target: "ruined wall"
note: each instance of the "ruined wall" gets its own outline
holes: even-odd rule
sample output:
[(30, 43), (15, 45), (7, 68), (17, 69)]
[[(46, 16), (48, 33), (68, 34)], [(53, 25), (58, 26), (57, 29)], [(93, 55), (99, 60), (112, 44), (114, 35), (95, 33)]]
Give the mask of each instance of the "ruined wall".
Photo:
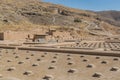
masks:
[(33, 39), (35, 33), (36, 34), (45, 34), (45, 31), (40, 30), (38, 31), (11, 31), (1, 32), (0, 35), (0, 39), (3, 40), (14, 40), (12, 41), (17, 40), (24, 40), (24, 41), (29, 38), (29, 39)]
[(10, 31), (6, 31), (8, 32), (4, 32), (4, 40), (27, 40), (25, 39), (29, 37), (27, 36), (31, 33), (25, 32), (18, 32)]
[(4, 33), (0, 33), (0, 40), (4, 40)]

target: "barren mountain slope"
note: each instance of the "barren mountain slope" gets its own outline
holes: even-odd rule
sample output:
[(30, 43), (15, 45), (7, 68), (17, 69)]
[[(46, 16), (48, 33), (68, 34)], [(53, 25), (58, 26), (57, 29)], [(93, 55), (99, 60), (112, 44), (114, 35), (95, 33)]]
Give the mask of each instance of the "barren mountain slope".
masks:
[[(51, 26), (61, 27), (68, 28), (73, 28), (78, 30), (86, 34), (86, 32), (90, 32), (88, 31), (86, 31), (86, 27), (93, 22), (94, 23), (99, 26), (100, 25), (102, 21), (102, 17), (95, 13), (91, 11), (79, 10), (71, 8), (66, 7), (59, 5), (48, 3), (43, 2), (36, 0), (0, 0), (0, 30), (26, 30), (38, 28), (44, 27), (45, 28), (49, 28)], [(109, 25), (112, 29), (116, 30), (116, 29), (113, 25)], [(104, 22), (105, 24), (107, 23), (105, 22)], [(110, 27), (106, 27), (108, 28)], [(110, 29), (106, 29), (108, 30)]]
[(111, 24), (118, 26), (120, 26), (120, 11), (115, 11), (111, 10), (113, 11), (102, 11), (98, 12), (99, 15), (103, 17), (105, 17), (101, 19)]
[(80, 10), (82, 11), (77, 10), (64, 7), (58, 5), (54, 5), (49, 3), (46, 3), (35, 0), (1, 0), (0, 3), (0, 22), (5, 24), (9, 24), (13, 23), (14, 24), (18, 24), (22, 22), (29, 22), (35, 24), (46, 24), (44, 25), (49, 24), (60, 25), (75, 26), (76, 23), (73, 21), (76, 19), (80, 19), (85, 17), (86, 18), (91, 19), (89, 18), (94, 19), (91, 17), (95, 17), (95, 14), (93, 13), (88, 12), (84, 11)]

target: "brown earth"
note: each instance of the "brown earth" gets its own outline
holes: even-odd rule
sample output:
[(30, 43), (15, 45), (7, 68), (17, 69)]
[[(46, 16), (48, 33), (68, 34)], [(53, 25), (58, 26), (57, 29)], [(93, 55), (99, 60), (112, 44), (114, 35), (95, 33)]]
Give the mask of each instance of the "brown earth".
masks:
[(102, 11), (98, 12), (99, 15), (103, 17), (105, 18), (102, 18), (102, 20), (107, 22), (113, 25), (120, 26), (120, 11), (110, 10), (112, 11)]
[(102, 23), (103, 22), (108, 25), (106, 31), (110, 30), (112, 27), (112, 33), (116, 34), (118, 32), (119, 28), (115, 27), (115, 26), (108, 23), (104, 20), (103, 20), (101, 16), (100, 16), (94, 12), (90, 11), (80, 10), (66, 7), (59, 5), (48, 3), (43, 2), (36, 0), (1, 0), (0, 3), (0, 29), (1, 31), (12, 30), (32, 30), (38, 28), (54, 28), (64, 30), (66, 31), (70, 29), (75, 30), (75, 32), (79, 33), (84, 36), (85, 35), (91, 35), (88, 31), (84, 30), (87, 26), (89, 24), (85, 23), (85, 21), (89, 22), (93, 22), (97, 24), (97, 25), (101, 25), (102, 24), (104, 26)]
[(63, 53), (49, 52), (31, 51), (20, 51), (22, 50), (17, 51), (8, 49), (1, 49), (0, 58), (0, 80), (77, 80), (81, 79), (88, 80), (119, 80), (120, 78), (120, 67), (119, 63), (120, 59), (119, 57), (115, 57), (99, 56), (95, 56), (76, 54)]

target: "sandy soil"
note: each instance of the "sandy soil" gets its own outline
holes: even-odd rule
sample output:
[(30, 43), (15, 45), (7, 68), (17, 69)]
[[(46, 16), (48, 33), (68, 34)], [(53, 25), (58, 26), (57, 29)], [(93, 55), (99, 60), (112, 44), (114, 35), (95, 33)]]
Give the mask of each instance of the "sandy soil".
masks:
[(78, 54), (60, 53), (45, 52), (33, 51), (19, 51), (2, 49), (0, 53), (0, 80), (120, 80), (120, 58), (118, 57), (112, 57), (98, 56), (82, 55)]

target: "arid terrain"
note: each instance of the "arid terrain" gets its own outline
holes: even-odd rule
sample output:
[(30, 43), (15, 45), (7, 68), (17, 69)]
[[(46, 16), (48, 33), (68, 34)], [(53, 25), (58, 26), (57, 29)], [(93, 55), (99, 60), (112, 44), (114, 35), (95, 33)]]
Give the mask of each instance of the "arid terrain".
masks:
[(43, 1), (33, 0), (0, 0), (0, 80), (120, 80), (120, 21), (120, 15), (119, 11), (103, 11), (97, 12), (85, 10), (81, 10), (67, 7), (60, 5), (49, 3)]
[(116, 57), (99, 56), (95, 56), (76, 54), (71, 54), (67, 53), (63, 54), (64, 53), (49, 52), (31, 51), (21, 51), (21, 50), (16, 52), (15, 50), (10, 50), (2, 49), (0, 55), (0, 77), (4, 77), (4, 79), (0, 79), (1, 80), (78, 80), (82, 79), (87, 80), (119, 80), (120, 78), (120, 58)]
[[(48, 28), (50, 27), (60, 29), (58, 28), (63, 28), (72, 29), (76, 30), (76, 29), (82, 32), (83, 33), (88, 33), (89, 35), (89, 32), (85, 30), (86, 31), (82, 30), (87, 27), (85, 26), (88, 25), (92, 23), (94, 23), (102, 30), (100, 31), (104, 31), (106, 30), (108, 33), (111, 29), (113, 31), (109, 33), (115, 33), (115, 34), (119, 31), (119, 27), (115, 27), (115, 25), (110, 24), (109, 21), (104, 21), (107, 20), (112, 20), (113, 22), (113, 17), (108, 19), (108, 17), (104, 17), (102, 14), (102, 16), (94, 12), (82, 10), (79, 10), (66, 7), (59, 5), (57, 5), (49, 3), (42, 2), (35, 0), (26, 0), (28, 1), (22, 0), (1, 0), (0, 3), (0, 20), (1, 26), (0, 26), (1, 31), (8, 30), (31, 30), (37, 28), (42, 28), (40, 27)], [(105, 30), (103, 30), (104, 27)], [(116, 20), (115, 18), (114, 20)], [(94, 27), (93, 25), (92, 27)]]

